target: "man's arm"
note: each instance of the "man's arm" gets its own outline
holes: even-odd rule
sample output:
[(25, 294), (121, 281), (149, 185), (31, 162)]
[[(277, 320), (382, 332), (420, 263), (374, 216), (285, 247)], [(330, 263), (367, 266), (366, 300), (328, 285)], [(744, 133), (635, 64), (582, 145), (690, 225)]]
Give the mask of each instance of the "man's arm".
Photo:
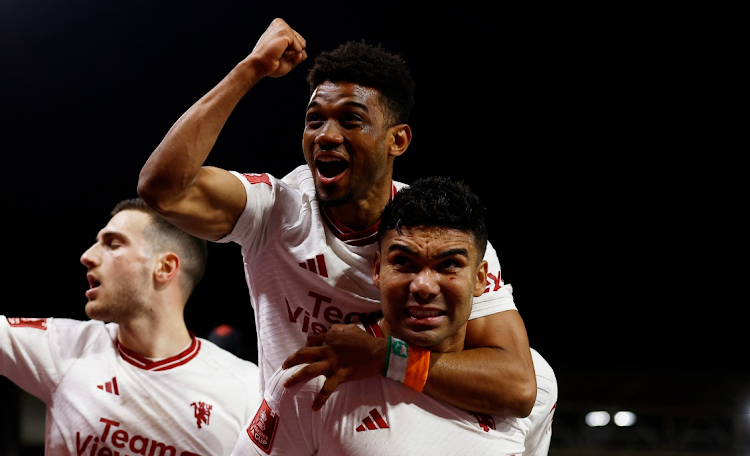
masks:
[(319, 379), (312, 379), (285, 394), (281, 382), (297, 368), (286, 371), (278, 369), (267, 383), (267, 389), (257, 410), (248, 420), (242, 430), (231, 456), (281, 455), (286, 456), (307, 456), (318, 454), (318, 449), (314, 446), (320, 441), (318, 437), (322, 428), (321, 413), (313, 413), (311, 404), (319, 383)]
[(518, 312), (513, 309), (468, 321), (465, 350), (461, 352), (431, 354), (430, 368), (424, 389), (424, 393), (457, 407), (467, 410), (504, 416), (525, 417), (531, 412), (536, 396), (536, 379), (524, 323)]
[(234, 67), (227, 76), (185, 112), (170, 129), (162, 141), (149, 158), (141, 170), (138, 183), (138, 193), (147, 203), (177, 226), (199, 237), (212, 240), (220, 239), (231, 231), (244, 207), (246, 195), (241, 183), (226, 170), (203, 166), (221, 131), (233, 110), (248, 91), (264, 77), (279, 77), (285, 75), (297, 65), (306, 59), (305, 40), (282, 19), (275, 19), (259, 39), (251, 53)]
[[(531, 412), (536, 396), (536, 380), (524, 323), (516, 310), (509, 310), (469, 321), (466, 340), (466, 350), (452, 353), (431, 353), (429, 373), (423, 392), (435, 398), (462, 409), (477, 412), (505, 416), (526, 417)], [(306, 346), (288, 357), (283, 364), (284, 369), (302, 363), (311, 363), (286, 380), (285, 386), (290, 387), (319, 375), (326, 375), (326, 380), (313, 403), (313, 409), (319, 410), (339, 384), (383, 374), (387, 349), (387, 339), (373, 337), (354, 325), (333, 325), (327, 333), (309, 334)]]

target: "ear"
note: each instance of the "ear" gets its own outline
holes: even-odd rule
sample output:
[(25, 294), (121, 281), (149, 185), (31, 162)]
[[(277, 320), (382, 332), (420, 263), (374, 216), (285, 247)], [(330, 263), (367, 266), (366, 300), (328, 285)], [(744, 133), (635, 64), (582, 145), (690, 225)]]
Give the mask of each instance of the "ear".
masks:
[(372, 274), (373, 280), (374, 285), (379, 289), (380, 288), (379, 279), (379, 274), (381, 263), (380, 250), (376, 251), (376, 255), (375, 260), (373, 264), (373, 270)]
[(477, 282), (475, 283), (473, 296), (477, 297), (481, 296), (486, 288), (487, 284), (488, 264), (486, 260), (482, 260), (477, 268)]
[(412, 136), (412, 132), (410, 126), (407, 124), (400, 124), (390, 128), (391, 142), (389, 149), (389, 155), (394, 157), (399, 156), (405, 152), (411, 142)]
[(165, 284), (171, 281), (176, 277), (179, 270), (180, 262), (179, 256), (172, 252), (169, 252), (161, 255), (158, 259), (154, 274), (154, 278), (158, 283)]

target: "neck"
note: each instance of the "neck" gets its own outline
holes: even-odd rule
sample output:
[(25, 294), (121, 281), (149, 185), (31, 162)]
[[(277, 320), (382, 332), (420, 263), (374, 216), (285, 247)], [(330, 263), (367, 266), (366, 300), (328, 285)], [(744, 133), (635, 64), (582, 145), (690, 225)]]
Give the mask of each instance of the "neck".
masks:
[(165, 358), (179, 354), (191, 341), (191, 337), (182, 316), (173, 318), (169, 321), (158, 321), (154, 319), (129, 322), (119, 324), (117, 339), (122, 345), (144, 357), (151, 358)]
[(393, 183), (389, 173), (382, 181), (382, 182), (374, 186), (367, 191), (365, 195), (361, 195), (349, 202), (338, 206), (328, 207), (327, 210), (340, 222), (352, 231), (360, 231), (365, 230), (373, 226), (380, 220), (382, 210), (390, 200), (392, 196)]

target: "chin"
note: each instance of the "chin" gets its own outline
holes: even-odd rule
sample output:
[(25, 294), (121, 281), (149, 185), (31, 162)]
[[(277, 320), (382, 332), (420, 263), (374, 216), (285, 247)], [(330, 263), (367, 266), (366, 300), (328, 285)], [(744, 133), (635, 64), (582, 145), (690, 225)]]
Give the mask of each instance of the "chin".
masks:
[(342, 197), (334, 197), (316, 190), (316, 197), (318, 201), (320, 206), (328, 208), (336, 207), (344, 205), (350, 202), (351, 198), (349, 194)]

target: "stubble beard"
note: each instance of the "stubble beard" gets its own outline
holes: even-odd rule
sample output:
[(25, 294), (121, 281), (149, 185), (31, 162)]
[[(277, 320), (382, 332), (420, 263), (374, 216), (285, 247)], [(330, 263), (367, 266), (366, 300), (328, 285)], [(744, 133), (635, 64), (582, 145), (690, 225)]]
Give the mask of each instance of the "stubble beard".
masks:
[(318, 202), (320, 207), (326, 208), (330, 208), (342, 206), (349, 203), (353, 201), (354, 197), (351, 189), (349, 189), (343, 196), (336, 198), (323, 195), (316, 190), (316, 198)]
[(134, 292), (137, 288), (130, 287), (125, 287), (115, 291), (114, 296), (106, 296), (95, 301), (87, 303), (85, 310), (87, 316), (92, 319), (97, 321), (121, 323), (132, 317), (139, 307), (140, 298)]

